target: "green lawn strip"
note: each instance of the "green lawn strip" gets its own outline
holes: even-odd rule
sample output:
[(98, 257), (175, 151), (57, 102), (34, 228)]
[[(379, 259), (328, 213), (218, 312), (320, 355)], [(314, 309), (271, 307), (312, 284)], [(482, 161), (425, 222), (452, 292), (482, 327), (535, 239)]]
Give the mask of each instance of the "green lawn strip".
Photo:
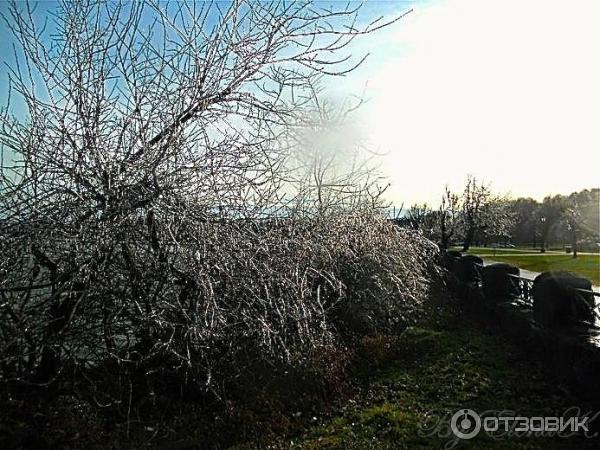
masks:
[(496, 261), (509, 263), (524, 269), (539, 272), (551, 270), (563, 270), (577, 273), (591, 280), (593, 284), (600, 285), (600, 255), (579, 255), (577, 259), (567, 255), (563, 255), (541, 254), (539, 255), (497, 255), (489, 258)]
[[(491, 247), (472, 247), (467, 251), (470, 253), (480, 255), (500, 255), (523, 254), (541, 254), (540, 249), (538, 248), (527, 247), (507, 248), (497, 248), (495, 249)], [(567, 254), (563, 251), (547, 250), (546, 254), (566, 255)], [(462, 247), (453, 247), (452, 250), (460, 251)]]
[[(477, 329), (465, 327), (454, 330), (435, 331), (411, 328), (398, 340), (393, 360), (384, 367), (373, 367), (364, 370), (364, 387), (356, 398), (339, 407), (330, 416), (318, 418), (299, 436), (275, 439), (269, 448), (298, 448), (317, 449), (340, 448), (356, 449), (371, 448), (394, 449), (441, 448), (449, 439), (440, 437), (420, 437), (419, 429), (432, 413), (453, 412), (461, 408), (470, 408), (476, 411), (492, 410), (513, 410), (525, 416), (560, 414), (578, 402), (567, 391), (547, 379), (537, 365), (500, 337), (488, 335)], [(517, 438), (510, 440), (494, 440), (482, 433), (474, 439), (462, 444), (460, 448), (483, 448), (490, 449), (513, 448), (547, 449), (560, 448), (593, 448), (591, 441), (585, 439)]]
[(572, 258), (572, 255), (557, 251), (555, 252), (537, 253), (536, 249), (528, 248), (502, 248), (496, 249), (485, 247), (471, 247), (468, 253), (473, 254), (500, 262), (506, 262), (527, 270), (538, 272), (553, 270), (563, 270), (577, 273), (591, 280), (593, 284), (600, 285), (600, 254), (581, 254), (576, 258)]
[[(480, 255), (503, 255), (526, 254), (531, 254), (544, 256), (545, 255), (554, 255), (571, 256), (571, 254), (562, 249), (547, 249), (545, 253), (541, 253), (539, 248), (526, 247), (506, 248), (480, 247), (469, 247), (468, 253)], [(600, 256), (600, 253), (596, 252), (579, 252), (580, 255)], [(461, 251), (461, 247), (452, 247), (451, 250)]]

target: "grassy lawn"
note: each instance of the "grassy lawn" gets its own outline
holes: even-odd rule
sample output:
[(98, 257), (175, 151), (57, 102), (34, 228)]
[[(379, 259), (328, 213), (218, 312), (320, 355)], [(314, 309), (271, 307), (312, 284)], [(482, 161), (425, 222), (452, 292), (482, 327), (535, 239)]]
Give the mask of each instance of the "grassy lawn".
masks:
[[(495, 255), (512, 254), (535, 253), (540, 253), (540, 250), (535, 248), (527, 247), (519, 248), (521, 247), (513, 248), (496, 248), (496, 249), (489, 247), (471, 247), (469, 251), (471, 253), (475, 253), (479, 255), (490, 255), (497, 254)], [(462, 247), (453, 247), (452, 250), (460, 250)], [(549, 253), (559, 253), (553, 251)]]
[[(497, 249), (496, 254), (493, 253), (493, 248), (471, 248), (469, 252), (498, 261), (512, 264), (524, 269), (539, 272), (551, 270), (563, 270), (577, 273), (591, 280), (593, 284), (600, 285), (600, 255), (596, 254), (586, 254), (580, 255), (575, 260), (571, 255), (557, 252), (553, 252), (532, 254), (524, 254), (524, 249)], [(527, 253), (532, 253), (530, 248)]]
[(563, 270), (577, 273), (591, 280), (593, 284), (600, 285), (600, 256), (596, 255), (580, 255), (575, 259), (568, 255), (555, 255), (549, 254), (541, 255), (502, 255), (493, 258), (495, 260), (512, 264), (524, 269), (539, 272), (551, 270)]
[[(400, 337), (392, 337), (381, 347), (384, 351), (372, 353), (356, 378), (362, 381), (358, 394), (326, 414), (315, 413), (308, 421), (303, 431), (298, 435), (275, 436), (263, 441), (236, 445), (235, 449), (249, 449), (259, 445), (264, 448), (341, 449), (419, 449), (442, 448), (449, 441), (449, 437), (423, 436), (419, 428), (431, 419), (431, 414), (452, 413), (461, 408), (469, 408), (479, 412), (487, 410), (512, 410), (527, 416), (560, 414), (570, 406), (579, 404), (564, 388), (548, 378), (534, 362), (504, 339), (463, 324), (452, 330), (437, 330), (425, 328), (410, 328)], [(572, 437), (568, 439), (531, 437), (492, 439), (481, 432), (475, 439), (461, 442), (459, 448), (518, 449), (597, 448), (592, 440)]]
[[(108, 419), (86, 415), (86, 409), (69, 410), (68, 416), (52, 418), (53, 430), (77, 430), (78, 434), (67, 448), (88, 448), (92, 449), (153, 448), (164, 450), (221, 449), (422, 449), (443, 448), (453, 437), (448, 428), (444, 428), (449, 434), (428, 436), (421, 432), (423, 425), (433, 426), (432, 415), (450, 416), (459, 409), (469, 408), (477, 412), (489, 410), (511, 410), (521, 416), (560, 416), (570, 407), (579, 406), (584, 411), (593, 410), (555, 379), (516, 344), (488, 330), (457, 310), (450, 310), (398, 335), (369, 337), (357, 345), (342, 384), (348, 387), (333, 396), (324, 396), (309, 388), (320, 384), (314, 375), (308, 378), (305, 386), (298, 386), (297, 381), (266, 387), (266, 398), (249, 391), (246, 401), (232, 403), (211, 415), (191, 405), (166, 409), (160, 422), (141, 417), (131, 421), (131, 429)], [(494, 439), (482, 432), (476, 437), (451, 448), (484, 449), (596, 449), (598, 441), (579, 437), (498, 437)]]

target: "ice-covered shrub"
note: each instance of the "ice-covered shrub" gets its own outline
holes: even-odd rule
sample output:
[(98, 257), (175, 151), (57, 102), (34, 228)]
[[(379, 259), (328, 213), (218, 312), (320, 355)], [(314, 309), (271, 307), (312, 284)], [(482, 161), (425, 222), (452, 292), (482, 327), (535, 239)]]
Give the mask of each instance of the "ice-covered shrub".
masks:
[[(64, 374), (65, 367), (102, 375), (98, 368), (105, 368), (117, 386), (141, 382), (140, 391), (152, 392), (166, 383), (188, 385), (218, 391), (240, 371), (257, 360), (293, 365), (303, 363), (304, 355), (318, 347), (351, 344), (353, 338), (376, 333), (389, 333), (413, 321), (427, 295), (432, 267), (437, 247), (417, 234), (399, 229), (377, 213), (361, 211), (316, 218), (289, 218), (269, 221), (209, 220), (173, 225), (168, 229), (141, 228), (125, 242), (106, 235), (98, 245), (69, 244), (59, 239), (25, 245), (5, 227), (3, 239), (32, 254), (25, 258), (15, 249), (13, 264), (4, 266), (3, 288), (23, 289), (5, 293), (0, 341), (6, 375), (29, 380), (49, 381)], [(106, 395), (124, 394), (117, 388), (107, 390)], [(77, 272), (68, 272), (71, 266), (82, 267)]]

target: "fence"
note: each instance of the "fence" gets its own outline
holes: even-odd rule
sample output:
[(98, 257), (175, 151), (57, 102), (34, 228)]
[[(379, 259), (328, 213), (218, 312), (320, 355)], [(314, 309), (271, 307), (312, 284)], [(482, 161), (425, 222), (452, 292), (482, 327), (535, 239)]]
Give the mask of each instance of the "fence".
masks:
[[(471, 312), (488, 321), (490, 326), (512, 337), (534, 358), (540, 359), (548, 368), (549, 372), (557, 375), (561, 381), (568, 383), (578, 392), (600, 408), (600, 390), (598, 386), (600, 373), (600, 293), (569, 284), (568, 274), (557, 272), (555, 279), (552, 272), (541, 273), (535, 280), (522, 277), (518, 268), (507, 264), (494, 264), (495, 268), (484, 266), (482, 259), (471, 255), (448, 254), (446, 260), (450, 284)], [(542, 319), (553, 314), (564, 320), (571, 312), (575, 314), (572, 321), (565, 321), (558, 326), (550, 326), (540, 319), (540, 310)], [(542, 278), (551, 279), (552, 287), (540, 288), (544, 282)], [(586, 284), (591, 287), (591, 281), (575, 277), (578, 284)], [(584, 306), (586, 321), (575, 315)], [(561, 308), (543, 310), (545, 304), (552, 304)], [(561, 296), (553, 300), (552, 296)]]
[[(506, 274), (514, 285), (514, 291), (520, 293), (516, 299), (521, 304), (526, 307), (532, 308), (534, 304), (533, 295), (533, 288), (534, 280), (511, 274)], [(596, 298), (600, 298), (600, 292), (584, 289), (571, 287), (567, 286), (566, 288), (571, 290), (575, 293), (578, 293)], [(595, 318), (595, 324), (600, 323), (600, 302), (595, 301), (594, 304), (593, 311)]]

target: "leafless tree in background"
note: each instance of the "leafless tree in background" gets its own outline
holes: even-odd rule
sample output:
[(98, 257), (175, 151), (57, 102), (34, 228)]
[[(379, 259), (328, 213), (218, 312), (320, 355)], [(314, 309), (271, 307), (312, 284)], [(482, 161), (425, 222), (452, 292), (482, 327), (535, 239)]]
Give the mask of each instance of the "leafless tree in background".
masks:
[(472, 244), (477, 234), (478, 233), (490, 236), (502, 236), (508, 234), (512, 225), (513, 219), (507, 199), (492, 192), (489, 186), (482, 182), (481, 183), (474, 177), (468, 176), (461, 199), (460, 209), (461, 211), (461, 225), (463, 229), (464, 239), (462, 251), (467, 251)]
[(416, 230), (421, 230), (429, 236), (433, 234), (434, 221), (433, 212), (426, 202), (422, 204), (414, 204), (407, 210), (407, 220), (410, 227)]
[(487, 226), (483, 219), (484, 216), (483, 211), (485, 206), (490, 202), (492, 195), (490, 187), (483, 183), (479, 184), (476, 178), (469, 176), (466, 183), (462, 197), (461, 207), (461, 211), (464, 229), (464, 241), (462, 251), (464, 252), (468, 250), (472, 243), (476, 232)]
[(441, 248), (447, 249), (457, 230), (460, 210), (460, 203), (459, 196), (451, 192), (447, 185), (439, 208), (437, 213)]
[(291, 149), (288, 186), (293, 194), (293, 208), (296, 213), (322, 216), (346, 210), (357, 210), (363, 208), (377, 209), (386, 207), (382, 197), (388, 186), (379, 173), (375, 159), (378, 155), (370, 150), (368, 144), (356, 129), (358, 128), (352, 117), (352, 113), (362, 105), (364, 99), (358, 98), (342, 102), (334, 102), (322, 98), (315, 92), (312, 110), (307, 108), (306, 114), (290, 134), (292, 142), (288, 145)]
[(507, 198), (493, 193), (488, 185), (478, 182), (474, 177), (468, 176), (462, 194), (453, 193), (446, 185), (438, 211), (430, 211), (426, 205), (415, 205), (409, 210), (407, 221), (409, 226), (422, 228), (428, 238), (438, 241), (442, 249), (447, 249), (453, 240), (463, 239), (463, 251), (467, 251), (476, 237), (487, 239), (493, 238), (508, 237), (512, 229), (514, 218)]
[[(289, 200), (282, 186), (291, 178), (286, 162), (292, 135), (306, 124), (307, 108), (314, 110), (314, 90), (320, 78), (348, 73), (364, 59), (352, 60), (343, 51), (354, 38), (390, 24), (379, 21), (357, 28), (359, 9), (335, 3), (336, 10), (322, 9), (310, 3), (234, 1), (222, 10), (221, 3), (64, 2), (60, 4), (49, 28), (39, 23), (30, 4), (10, 3), (5, 21), (23, 49), (10, 71), (10, 99), (22, 98), (28, 117), (13, 117), (9, 103), (0, 120), (0, 140), (3, 154), (0, 201), (0, 237), (3, 249), (0, 278), (0, 342), (3, 382), (24, 381), (45, 385), (77, 368), (104, 367), (111, 384), (91, 391), (104, 405), (130, 405), (134, 370), (139, 371), (146, 385), (178, 372), (182, 379), (217, 390), (234, 362), (240, 371), (244, 360), (259, 355), (288, 360), (302, 357), (308, 349), (333, 342), (347, 319), (364, 322), (367, 331), (406, 321), (403, 311), (414, 311), (426, 292), (425, 270), (435, 250), (425, 242), (396, 232), (383, 218), (367, 212), (343, 211), (326, 224), (257, 219), (289, 214)], [(371, 181), (346, 176), (342, 184), (353, 186), (351, 206), (361, 197), (377, 205), (381, 192)], [(314, 171), (317, 188), (324, 193), (327, 160)], [(357, 295), (346, 295), (354, 282)]]

